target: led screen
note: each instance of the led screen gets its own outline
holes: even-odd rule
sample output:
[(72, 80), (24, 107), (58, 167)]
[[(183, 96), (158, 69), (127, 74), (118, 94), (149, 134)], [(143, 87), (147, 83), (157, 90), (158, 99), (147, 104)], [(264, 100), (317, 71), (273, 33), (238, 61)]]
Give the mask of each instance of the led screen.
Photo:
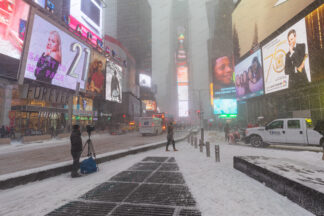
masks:
[(155, 111), (156, 109), (156, 102), (151, 100), (143, 100), (143, 102), (146, 106), (146, 110), (149, 111)]
[(122, 68), (118, 65), (111, 61), (107, 61), (106, 66), (106, 100), (115, 102), (122, 103)]
[(151, 88), (151, 77), (145, 74), (140, 74), (139, 77), (139, 82), (140, 86), (145, 87)]
[(236, 99), (214, 99), (214, 114), (218, 115), (231, 114), (237, 114), (237, 103)]
[(80, 88), (85, 90), (85, 81), (87, 77), (89, 61), (91, 52), (89, 48), (62, 30), (36, 14), (35, 14), (29, 46), (27, 50), (27, 59), (25, 71), (25, 78), (26, 78), (70, 89), (75, 90), (78, 82), (80, 83)]
[(261, 51), (259, 50), (254, 53), (235, 66), (235, 82), (236, 92), (237, 98), (238, 100), (245, 99), (261, 95), (264, 93), (263, 88), (263, 71), (261, 61)]
[(189, 104), (188, 101), (179, 101), (179, 117), (188, 117), (189, 108)]
[(97, 0), (70, 0), (70, 13), (71, 21), (70, 25), (75, 25), (75, 27), (77, 23), (81, 23), (84, 28), (88, 31), (90, 31), (95, 34), (93, 35), (98, 35), (100, 38), (102, 35), (102, 5), (101, 1)]
[(307, 38), (305, 20), (306, 19), (302, 19), (265, 45), (262, 49), (264, 72), (264, 76), (265, 94), (289, 88), (297, 88), (311, 82), (311, 77), (310, 73)]
[(234, 73), (233, 64), (233, 58), (229, 56), (224, 55), (220, 55), (220, 57), (216, 58), (213, 62), (212, 69), (213, 67), (213, 79), (214, 93), (215, 97), (229, 97), (227, 96), (235, 97)]
[(86, 90), (97, 94), (101, 94), (104, 92), (106, 69), (106, 58), (102, 55), (101, 55), (97, 52), (93, 51), (91, 55), (91, 60), (89, 68), (88, 77), (86, 85)]
[(19, 60), (21, 56), (22, 51), (25, 38), (26, 29), (28, 17), (29, 10), (30, 6), (21, 0), (16, 0), (13, 5), (8, 1), (0, 1), (0, 69), (0, 76), (11, 78), (17, 78), (17, 74), (19, 65)]
[(188, 85), (184, 85), (184, 86), (179, 85), (178, 88), (178, 100), (181, 101), (187, 101), (189, 99), (188, 96)]
[(184, 66), (180, 67), (177, 67), (177, 82), (188, 82), (188, 67)]

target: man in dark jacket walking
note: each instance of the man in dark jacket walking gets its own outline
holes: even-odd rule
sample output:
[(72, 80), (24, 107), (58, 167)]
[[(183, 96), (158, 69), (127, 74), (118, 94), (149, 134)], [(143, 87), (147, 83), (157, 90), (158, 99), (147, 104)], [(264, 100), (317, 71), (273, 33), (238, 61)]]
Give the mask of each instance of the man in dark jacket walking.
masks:
[(82, 175), (78, 174), (78, 170), (80, 166), (80, 164), (79, 162), (82, 151), (82, 142), (80, 129), (79, 125), (73, 125), (73, 129), (70, 137), (71, 145), (71, 154), (73, 158), (73, 162), (71, 176), (72, 178), (79, 177)]
[(174, 135), (173, 128), (174, 130), (172, 122), (170, 122), (167, 129), (167, 140), (166, 151), (170, 151), (168, 149), (168, 147), (171, 141), (173, 146), (174, 151), (178, 151), (177, 150), (175, 147)]

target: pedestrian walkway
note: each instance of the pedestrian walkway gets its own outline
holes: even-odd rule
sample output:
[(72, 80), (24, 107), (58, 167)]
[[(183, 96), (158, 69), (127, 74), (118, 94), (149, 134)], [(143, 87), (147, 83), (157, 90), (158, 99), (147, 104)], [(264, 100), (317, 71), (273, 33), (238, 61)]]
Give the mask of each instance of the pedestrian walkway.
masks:
[(176, 162), (173, 157), (146, 157), (140, 162), (135, 164), (125, 171), (119, 173), (100, 185), (73, 201), (49, 213), (48, 216), (75, 216), (73, 215), (84, 216), (88, 215), (95, 216), (107, 215), (122, 216), (196, 216), (200, 216), (201, 214), (197, 207), (194, 199), (188, 188)]

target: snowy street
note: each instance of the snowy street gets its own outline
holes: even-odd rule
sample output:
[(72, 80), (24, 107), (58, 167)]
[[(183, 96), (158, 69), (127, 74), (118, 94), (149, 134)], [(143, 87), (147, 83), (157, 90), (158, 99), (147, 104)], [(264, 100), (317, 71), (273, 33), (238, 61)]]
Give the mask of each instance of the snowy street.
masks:
[(0, 200), (1, 206), (0, 211), (0, 215), (18, 216), (25, 215), (35, 216), (36, 215), (44, 215), (81, 196), (98, 185), (106, 181), (118, 173), (127, 169), (136, 163), (140, 162), (143, 158), (152, 156), (163, 157), (174, 157), (193, 196), (202, 215), (212, 216), (217, 215), (286, 215), (301, 216), (312, 215), (311, 213), (265, 186), (257, 181), (238, 171), (233, 168), (233, 156), (252, 156), (254, 155), (297, 160), (301, 162), (319, 166), (323, 162), (321, 159), (321, 153), (287, 151), (258, 148), (251, 148), (242, 146), (230, 145), (224, 143), (220, 137), (216, 137), (216, 132), (209, 132), (205, 139), (213, 144), (220, 144), (221, 163), (216, 163), (213, 152), (211, 158), (206, 157), (205, 152), (201, 153), (191, 145), (185, 141), (177, 143), (178, 152), (165, 152), (164, 148), (153, 150), (147, 152), (129, 156), (99, 165), (100, 171), (97, 173), (75, 179), (71, 179), (69, 174), (65, 174), (55, 177), (6, 190), (1, 191)]

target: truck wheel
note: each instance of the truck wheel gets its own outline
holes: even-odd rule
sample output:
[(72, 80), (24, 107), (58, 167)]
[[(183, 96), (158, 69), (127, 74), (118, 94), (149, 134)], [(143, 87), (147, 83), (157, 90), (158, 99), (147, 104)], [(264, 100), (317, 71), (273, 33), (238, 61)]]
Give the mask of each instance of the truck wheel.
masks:
[(253, 147), (261, 147), (263, 146), (263, 142), (261, 137), (257, 135), (253, 135), (250, 139), (250, 142)]

